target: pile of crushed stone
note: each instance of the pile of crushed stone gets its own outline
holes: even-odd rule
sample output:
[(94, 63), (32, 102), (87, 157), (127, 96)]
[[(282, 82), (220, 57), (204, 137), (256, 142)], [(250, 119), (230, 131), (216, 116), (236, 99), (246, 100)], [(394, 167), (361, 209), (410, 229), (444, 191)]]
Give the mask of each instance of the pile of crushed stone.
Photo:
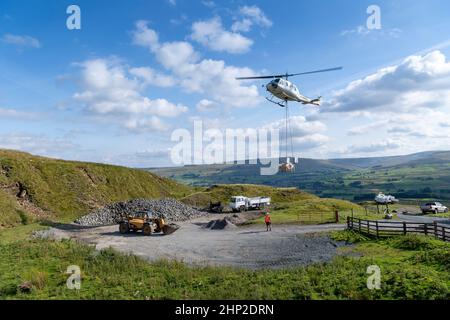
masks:
[(204, 228), (212, 230), (220, 230), (233, 229), (238, 227), (233, 223), (231, 218), (227, 217), (223, 219), (212, 220), (204, 226)]
[(75, 223), (82, 226), (103, 226), (116, 224), (120, 222), (122, 218), (137, 212), (150, 211), (156, 215), (161, 215), (168, 221), (176, 222), (189, 220), (206, 215), (207, 213), (196, 210), (185, 204), (174, 199), (169, 198), (156, 200), (144, 199), (132, 200), (125, 202), (120, 202), (108, 205), (102, 208), (97, 209), (86, 215), (76, 220)]

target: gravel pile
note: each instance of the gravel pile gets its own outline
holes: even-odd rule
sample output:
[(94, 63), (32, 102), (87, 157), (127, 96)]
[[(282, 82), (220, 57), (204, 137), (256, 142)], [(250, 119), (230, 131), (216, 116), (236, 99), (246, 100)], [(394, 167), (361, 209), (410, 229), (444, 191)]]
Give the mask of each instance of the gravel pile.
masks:
[(162, 215), (168, 221), (174, 222), (185, 221), (206, 215), (206, 213), (194, 209), (174, 199), (164, 199), (156, 200), (141, 199), (115, 203), (93, 211), (93, 212), (76, 220), (75, 223), (84, 226), (101, 226), (117, 224), (125, 216), (142, 211), (150, 211), (156, 215)]
[(227, 217), (223, 219), (213, 220), (211, 221), (203, 227), (213, 230), (218, 230), (235, 229), (236, 227), (236, 225), (232, 222), (230, 218)]

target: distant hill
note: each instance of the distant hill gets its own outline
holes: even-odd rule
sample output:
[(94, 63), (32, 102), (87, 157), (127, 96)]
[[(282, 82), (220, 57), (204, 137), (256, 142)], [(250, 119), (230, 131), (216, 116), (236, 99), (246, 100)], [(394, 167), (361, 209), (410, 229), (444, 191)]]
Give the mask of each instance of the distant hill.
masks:
[(329, 197), (356, 201), (373, 199), (375, 193), (381, 191), (393, 194), (401, 198), (414, 199), (437, 199), (450, 200), (450, 151), (433, 151), (401, 156), (365, 158), (333, 159), (325, 160), (301, 159), (294, 174), (278, 174), (274, 176), (260, 176), (260, 165), (234, 165), (230, 164), (220, 165), (187, 166), (183, 167), (150, 169), (154, 173), (196, 186), (205, 186), (215, 184), (224, 184), (247, 183), (281, 187), (295, 187), (322, 197)]
[(0, 150), (0, 227), (13, 226), (34, 218), (47, 219), (54, 219), (68, 221), (80, 216), (90, 210), (112, 202), (138, 198), (181, 197), (192, 193), (192, 188), (152, 173), (140, 170), (108, 165), (58, 160), (35, 156), (21, 152), (5, 150)]

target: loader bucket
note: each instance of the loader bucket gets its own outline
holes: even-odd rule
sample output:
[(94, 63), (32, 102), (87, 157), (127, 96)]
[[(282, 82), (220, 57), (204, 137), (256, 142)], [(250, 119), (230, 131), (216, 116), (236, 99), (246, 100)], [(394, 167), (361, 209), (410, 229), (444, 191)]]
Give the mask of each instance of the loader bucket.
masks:
[(170, 224), (168, 224), (164, 225), (163, 230), (162, 230), (165, 235), (168, 235), (173, 233), (179, 229), (180, 227), (179, 225), (172, 223)]

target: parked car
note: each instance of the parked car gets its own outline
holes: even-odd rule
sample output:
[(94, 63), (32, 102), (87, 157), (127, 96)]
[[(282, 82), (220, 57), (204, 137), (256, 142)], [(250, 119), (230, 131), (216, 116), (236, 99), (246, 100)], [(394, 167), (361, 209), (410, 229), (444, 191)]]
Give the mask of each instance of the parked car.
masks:
[(421, 210), (423, 214), (430, 212), (436, 214), (441, 213), (445, 213), (449, 212), (449, 209), (445, 206), (438, 202), (430, 202), (421, 206)]

